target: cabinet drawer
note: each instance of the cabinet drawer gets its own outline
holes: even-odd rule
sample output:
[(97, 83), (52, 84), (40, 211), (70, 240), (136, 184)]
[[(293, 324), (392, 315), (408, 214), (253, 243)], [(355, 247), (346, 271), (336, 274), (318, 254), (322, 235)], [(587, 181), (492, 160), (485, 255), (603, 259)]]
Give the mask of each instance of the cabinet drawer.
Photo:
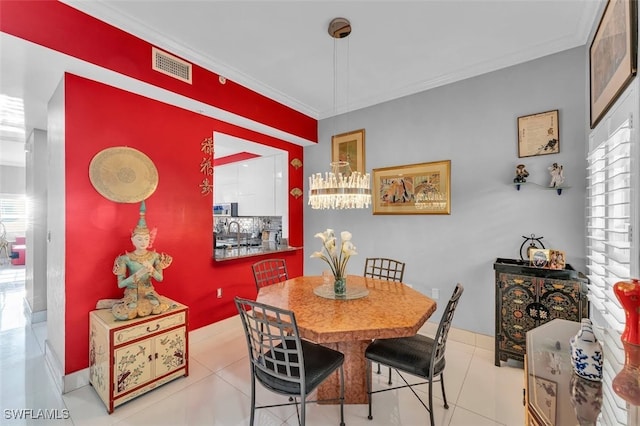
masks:
[(171, 328), (176, 326), (185, 324), (186, 320), (186, 314), (184, 310), (183, 311), (137, 325), (114, 331), (114, 345), (119, 345), (127, 342)]

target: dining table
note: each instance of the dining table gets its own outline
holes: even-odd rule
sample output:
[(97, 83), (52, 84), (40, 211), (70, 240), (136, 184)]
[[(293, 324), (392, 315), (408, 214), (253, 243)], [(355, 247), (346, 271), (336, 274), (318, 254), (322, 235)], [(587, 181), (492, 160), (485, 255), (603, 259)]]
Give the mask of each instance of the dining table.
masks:
[[(368, 404), (367, 387), (367, 368), (364, 354), (367, 347), (374, 339), (404, 337), (415, 335), (421, 327), (436, 310), (437, 302), (403, 283), (354, 275), (347, 275), (347, 298), (335, 297), (333, 293), (333, 282), (322, 276), (301, 276), (261, 288), (256, 300), (261, 303), (293, 311), (300, 335), (305, 339), (342, 352), (345, 357), (344, 366), (345, 404)], [(318, 399), (338, 399), (340, 390), (339, 376), (337, 372), (318, 386)]]

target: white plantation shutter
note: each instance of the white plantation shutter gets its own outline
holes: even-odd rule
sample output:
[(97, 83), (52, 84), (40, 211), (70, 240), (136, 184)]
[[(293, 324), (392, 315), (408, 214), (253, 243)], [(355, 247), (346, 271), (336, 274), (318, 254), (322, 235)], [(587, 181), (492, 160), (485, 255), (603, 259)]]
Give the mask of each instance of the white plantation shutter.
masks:
[(632, 167), (634, 157), (637, 153), (637, 132), (634, 128), (634, 113), (638, 114), (632, 100), (637, 99), (635, 83), (619, 101), (617, 105), (590, 135), (588, 161), (587, 204), (586, 216), (587, 222), (587, 264), (589, 283), (590, 314), (597, 336), (603, 345), (604, 360), (603, 373), (603, 404), (600, 421), (604, 425), (628, 425), (627, 403), (612, 390), (611, 383), (624, 364), (624, 351), (620, 338), (625, 325), (624, 312), (612, 289), (616, 282), (629, 280), (638, 270), (637, 248), (632, 239), (634, 225), (637, 221), (637, 171), (637, 164)]

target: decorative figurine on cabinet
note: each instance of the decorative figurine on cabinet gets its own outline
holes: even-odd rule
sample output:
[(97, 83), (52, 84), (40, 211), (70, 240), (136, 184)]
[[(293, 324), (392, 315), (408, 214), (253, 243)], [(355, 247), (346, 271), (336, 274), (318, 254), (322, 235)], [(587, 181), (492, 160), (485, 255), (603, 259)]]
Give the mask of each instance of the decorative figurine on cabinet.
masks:
[(140, 208), (140, 217), (137, 224), (131, 235), (131, 241), (135, 247), (134, 251), (126, 253), (117, 257), (114, 262), (113, 271), (117, 278), (119, 288), (124, 288), (124, 298), (115, 300), (98, 302), (98, 307), (110, 307), (114, 316), (117, 320), (126, 320), (166, 312), (171, 306), (167, 299), (157, 293), (151, 281), (153, 279), (158, 282), (163, 281), (163, 271), (172, 263), (172, 257), (164, 253), (158, 253), (154, 250), (148, 250), (152, 245), (155, 232), (151, 232), (147, 227), (145, 218), (146, 210), (145, 202), (142, 200)]
[(557, 163), (553, 163), (548, 169), (551, 175), (551, 180), (549, 186), (551, 188), (559, 188), (564, 183), (563, 166)]
[(526, 169), (524, 164), (520, 164), (516, 166), (516, 175), (514, 179), (514, 183), (522, 183), (526, 182), (526, 178), (530, 175)]

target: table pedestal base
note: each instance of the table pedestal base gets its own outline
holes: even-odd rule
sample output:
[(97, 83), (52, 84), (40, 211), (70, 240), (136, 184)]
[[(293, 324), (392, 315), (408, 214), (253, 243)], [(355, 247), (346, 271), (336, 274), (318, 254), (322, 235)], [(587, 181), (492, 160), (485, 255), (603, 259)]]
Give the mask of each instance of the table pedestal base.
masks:
[[(371, 341), (367, 340), (365, 341), (354, 341), (331, 343), (323, 343), (322, 345), (341, 352), (345, 355), (345, 359), (343, 367), (344, 371), (345, 391), (345, 404), (368, 404), (366, 374), (366, 360), (364, 356), (365, 350)], [(339, 398), (340, 393), (339, 372), (337, 371), (321, 384), (318, 389), (318, 399), (335, 399)]]

